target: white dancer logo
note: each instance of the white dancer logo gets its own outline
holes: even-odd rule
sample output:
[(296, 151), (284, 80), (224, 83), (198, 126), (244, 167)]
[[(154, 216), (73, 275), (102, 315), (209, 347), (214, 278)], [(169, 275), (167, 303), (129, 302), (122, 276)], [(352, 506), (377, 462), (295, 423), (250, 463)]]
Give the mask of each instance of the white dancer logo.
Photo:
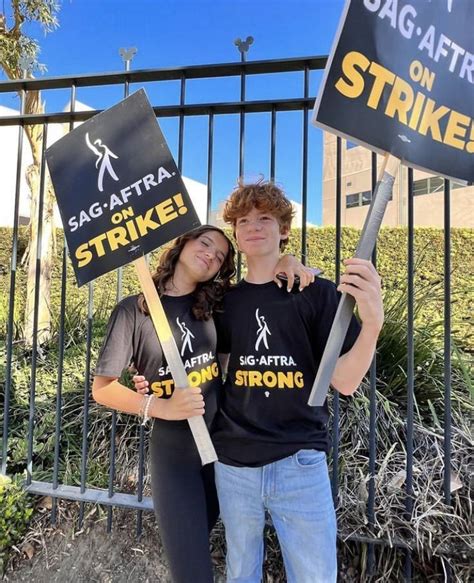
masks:
[(181, 350), (181, 356), (183, 356), (187, 345), (190, 352), (193, 353), (193, 350), (191, 342), (191, 338), (196, 338), (192, 333), (187, 327), (184, 321), (180, 322), (178, 316), (176, 319), (177, 324), (181, 331), (181, 338), (183, 342)]
[(257, 339), (255, 345), (255, 350), (257, 351), (259, 350), (259, 346), (262, 341), (266, 349), (269, 349), (267, 338), (267, 334), (271, 335), (270, 331), (264, 317), (259, 315), (259, 309), (258, 307), (255, 313), (258, 325), (257, 334)]
[(88, 133), (86, 133), (85, 140), (88, 147), (97, 157), (95, 167), (99, 168), (98, 179), (98, 190), (103, 193), (103, 181), (105, 170), (106, 170), (113, 180), (118, 181), (119, 179), (114, 170), (111, 163), (111, 158), (118, 159), (118, 156), (113, 153), (102, 141), (101, 139), (96, 139), (92, 144)]

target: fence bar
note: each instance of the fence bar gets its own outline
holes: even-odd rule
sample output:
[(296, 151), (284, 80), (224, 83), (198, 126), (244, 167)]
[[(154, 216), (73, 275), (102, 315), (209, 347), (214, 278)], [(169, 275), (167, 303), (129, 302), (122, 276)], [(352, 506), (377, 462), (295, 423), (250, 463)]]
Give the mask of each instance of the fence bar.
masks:
[[(377, 398), (376, 394), (377, 380), (377, 367), (376, 354), (375, 352), (370, 368), (369, 409), (369, 466), (368, 499), (367, 505), (368, 513), (368, 520), (369, 528), (373, 529), (375, 522), (375, 473), (376, 451), (377, 440), (376, 425)], [(375, 152), (371, 152), (371, 186), (372, 194), (375, 190), (377, 181), (377, 156)], [(375, 557), (374, 546), (371, 542), (368, 546), (368, 573), (370, 576), (374, 574), (375, 562)], [(377, 264), (377, 249), (375, 245), (372, 257), (372, 261), (375, 267)]]
[[(245, 139), (245, 113), (244, 108), (240, 108), (239, 125), (239, 178), (243, 179), (244, 175)], [(241, 103), (245, 102), (246, 86), (245, 72), (242, 68), (240, 75), (240, 101)], [(241, 280), (242, 274), (241, 272), (242, 268), (242, 256), (240, 250), (237, 253), (237, 268), (236, 273), (237, 281)], [(244, 51), (241, 51), (241, 63), (245, 62), (246, 58)]]
[(275, 108), (272, 108), (271, 113), (271, 140), (270, 163), (270, 180), (273, 181), (275, 180), (275, 172), (276, 166), (275, 162), (276, 156), (276, 123), (277, 121)]
[(243, 73), (247, 75), (253, 75), (299, 71), (303, 70), (306, 65), (312, 70), (323, 70), (327, 61), (327, 56), (310, 56), (285, 59), (279, 59), (255, 61), (244, 61), (220, 64), (203, 65), (143, 70), (123, 71), (88, 75), (62, 76), (32, 79), (28, 79), (25, 86), (23, 80), (4, 81), (0, 85), (0, 92), (12, 92), (24, 89), (30, 90), (69, 88), (73, 82), (78, 87), (87, 87), (122, 84), (127, 80), (131, 83), (178, 80), (185, 75), (187, 79), (194, 79), (220, 77), (234, 77)]
[[(341, 249), (341, 243), (342, 225), (341, 221), (342, 207), (342, 141), (340, 137), (336, 137), (336, 215), (335, 219), (336, 225), (335, 274), (336, 285), (339, 285), (340, 275)], [(339, 434), (339, 407), (340, 409), (339, 394), (337, 391), (333, 391), (333, 409), (332, 432), (332, 493), (335, 506), (337, 507), (338, 489), (339, 489), (338, 480)]]
[(131, 494), (115, 493), (110, 497), (108, 490), (91, 488), (82, 488), (78, 486), (60, 485), (55, 489), (49, 482), (33, 481), (25, 488), (29, 493), (44, 496), (48, 496), (75, 501), (79, 501), (82, 505), (86, 503), (94, 503), (114, 507), (119, 507), (153, 511), (153, 503), (151, 497), (143, 497), (141, 501), (138, 501), (136, 496)]
[(206, 219), (206, 223), (210, 223), (210, 219), (212, 204), (212, 186), (213, 164), (213, 146), (214, 136), (213, 138), (214, 130), (214, 115), (211, 111), (208, 118), (208, 150), (207, 163), (207, 196)]
[[(111, 499), (114, 495), (115, 465), (116, 447), (116, 436), (117, 416), (117, 412), (113, 409), (111, 419), (110, 447), (109, 460), (109, 466), (108, 489), (108, 494)], [(107, 514), (107, 532), (111, 532), (112, 526), (113, 515), (112, 510), (112, 506), (109, 506)]]
[[(138, 469), (138, 473), (137, 496), (138, 502), (142, 502), (143, 498), (143, 490), (144, 468), (144, 450), (145, 434), (145, 430), (144, 426), (140, 423), (139, 430), (139, 450)], [(141, 536), (142, 526), (142, 510), (137, 510), (137, 525), (136, 530), (138, 538)]]
[[(58, 371), (56, 401), (55, 422), (55, 440), (54, 455), (53, 478), (53, 489), (58, 488), (59, 482), (59, 467), (61, 432), (61, 416), (63, 404), (63, 397), (62, 393), (63, 383), (62, 379), (64, 366), (65, 344), (65, 323), (67, 276), (67, 244), (63, 232), (62, 266), (61, 271), (60, 319), (59, 324), (58, 347)], [(51, 523), (56, 526), (57, 506), (57, 498), (53, 498), (51, 512)], [(73, 83), (71, 87), (70, 112), (74, 112), (76, 99), (76, 87)], [(72, 131), (74, 125), (72, 120), (69, 125), (69, 131)]]
[[(118, 303), (122, 297), (123, 275), (123, 269), (124, 268), (120, 267), (116, 270), (117, 274), (117, 289), (116, 293), (117, 301)], [(129, 80), (127, 79), (124, 84), (124, 98), (127, 98), (129, 95)], [(126, 60), (125, 63), (126, 70), (129, 70), (130, 60)]]
[[(444, 182), (444, 449), (444, 500), (446, 504), (451, 504), (451, 183), (446, 179)], [(447, 562), (444, 564), (446, 576), (446, 582), (451, 583), (453, 576), (451, 565)]]
[[(304, 106), (312, 107), (314, 103), (314, 96), (307, 99), (296, 98), (239, 102), (208, 103), (180, 105), (158, 106), (152, 107), (157, 118), (177, 117), (181, 114), (186, 117), (191, 116), (207, 116), (212, 111), (216, 114), (258, 113), (271, 112), (273, 107), (278, 111), (300, 111)], [(68, 123), (72, 116), (73, 122), (86, 121), (105, 110), (77, 111), (73, 114), (67, 112), (35, 114), (28, 114), (0, 117), (0, 126), (16, 126), (20, 122), (31, 125), (47, 123)]]
[[(14, 321), (15, 293), (16, 281), (18, 246), (19, 214), (20, 186), (21, 186), (21, 171), (23, 152), (24, 126), (20, 123), (18, 138), (16, 178), (14, 207), (10, 277), (9, 305), (7, 329), (6, 352), (5, 389), (3, 416), (2, 454), (1, 467), (1, 474), (6, 475), (7, 471), (8, 447), (8, 432), (10, 405), (12, 361), (13, 355)], [(24, 114), (25, 100), (25, 92), (23, 88), (20, 92), (20, 112)]]
[(444, 500), (447, 505), (451, 505), (451, 468), (450, 464), (451, 456), (451, 300), (451, 283), (450, 279), (451, 269), (451, 248), (450, 229), (451, 231), (450, 204), (451, 187), (449, 181), (445, 179), (444, 184), (444, 389), (444, 496)]
[[(413, 168), (408, 168), (408, 195), (407, 206), (408, 210), (407, 269), (407, 386), (406, 439), (406, 476), (405, 489), (406, 493), (405, 504), (406, 519), (411, 520), (413, 505), (413, 446), (414, 400), (414, 206), (413, 183)], [(406, 548), (404, 560), (404, 576), (406, 581), (411, 581), (412, 575), (412, 552)]]
[[(242, 108), (240, 112), (240, 117), (239, 156), (239, 176), (243, 177), (244, 173), (245, 141), (245, 113)], [(240, 99), (241, 103), (245, 102), (246, 84), (245, 74), (241, 72), (241, 80)], [(241, 53), (243, 60), (244, 58), (244, 53)]]
[[(451, 188), (450, 181), (445, 179), (444, 182), (444, 500), (446, 505), (452, 505), (451, 494), (451, 352), (452, 348), (451, 343), (451, 282), (450, 278), (451, 272), (451, 210), (450, 206), (451, 196)], [(446, 582), (450, 583), (453, 577), (451, 565), (446, 561), (445, 566)]]
[[(90, 389), (91, 361), (92, 321), (93, 323), (93, 282), (88, 283), (88, 298), (87, 321), (86, 350), (85, 377), (84, 381), (83, 404), (83, 420), (82, 439), (81, 462), (81, 471), (80, 484), (81, 492), (84, 492), (86, 488), (88, 448), (88, 429), (89, 411)], [(82, 528), (84, 513), (84, 502), (81, 501), (79, 515), (79, 527)]]
[[(109, 465), (108, 488), (109, 496), (113, 496), (114, 491), (115, 469), (116, 443), (115, 445), (116, 437), (117, 412), (112, 409), (111, 421), (110, 442)], [(119, 267), (116, 271), (117, 275), (116, 296), (116, 303), (120, 302), (122, 298), (123, 278), (123, 268)], [(107, 532), (111, 532), (113, 516), (113, 509), (110, 505), (107, 510)], [(124, 83), (124, 98), (128, 97), (130, 92), (129, 81), (127, 78)], [(130, 71), (130, 65), (131, 59), (125, 59), (124, 62), (126, 71)]]
[(182, 172), (183, 153), (184, 137), (184, 113), (183, 109), (185, 104), (186, 80), (184, 73), (181, 77), (180, 88), (180, 99), (179, 122), (179, 128), (178, 151), (178, 169), (181, 174)]
[[(304, 106), (303, 111), (303, 131), (302, 176), (302, 221), (301, 244), (301, 262), (306, 266), (307, 252), (307, 194), (308, 172), (308, 132), (309, 128), (308, 117), (308, 106)], [(304, 96), (305, 98), (309, 97), (309, 68), (306, 66), (304, 70)]]
[(34, 308), (33, 321), (32, 350), (31, 377), (30, 385), (29, 406), (28, 435), (27, 466), (27, 485), (32, 481), (32, 466), (34, 435), (35, 418), (36, 373), (37, 367), (38, 345), (38, 328), (40, 285), (41, 264), (43, 211), (46, 167), (45, 155), (47, 139), (47, 132), (48, 126), (43, 126), (42, 141), (41, 163), (39, 193), (38, 206), (38, 223), (35, 274)]

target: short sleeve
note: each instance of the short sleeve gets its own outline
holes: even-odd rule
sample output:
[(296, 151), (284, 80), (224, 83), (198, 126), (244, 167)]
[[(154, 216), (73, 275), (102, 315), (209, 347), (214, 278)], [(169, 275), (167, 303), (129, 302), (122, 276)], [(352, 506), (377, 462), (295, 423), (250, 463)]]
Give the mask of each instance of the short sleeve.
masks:
[[(325, 283), (318, 288), (318, 297), (315, 303), (317, 307), (315, 315), (316, 321), (314, 328), (315, 333), (313, 339), (315, 350), (322, 354), (326, 345), (337, 310), (341, 296), (341, 293), (337, 291), (335, 284), (326, 280), (321, 280)], [(355, 315), (353, 313), (344, 341), (341, 351), (341, 355), (349, 351), (355, 343), (360, 331), (360, 325)]]
[(111, 377), (120, 377), (123, 371), (131, 362), (133, 351), (133, 335), (135, 323), (134, 314), (121, 304), (117, 304), (110, 317), (107, 328), (106, 335), (103, 342), (95, 369), (95, 375)]

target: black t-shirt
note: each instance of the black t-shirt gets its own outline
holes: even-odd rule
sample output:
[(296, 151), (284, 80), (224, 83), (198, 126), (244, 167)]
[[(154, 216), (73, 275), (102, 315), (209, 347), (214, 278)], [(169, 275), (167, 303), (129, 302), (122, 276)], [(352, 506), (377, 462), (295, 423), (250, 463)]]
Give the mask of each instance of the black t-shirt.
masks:
[[(160, 398), (170, 398), (174, 389), (174, 383), (165, 359), (150, 316), (139, 311), (137, 295), (124, 298), (114, 309), (109, 320), (106, 334), (95, 370), (96, 375), (111, 377), (119, 377), (124, 369), (132, 363), (140, 374), (145, 376), (153, 393)], [(204, 321), (196, 320), (192, 313), (193, 298), (192, 293), (181, 297), (163, 296), (161, 300), (187, 373), (190, 386), (201, 386), (205, 400), (205, 419), (208, 426), (213, 422), (217, 408), (217, 398), (222, 386), (221, 373), (216, 354), (216, 328), (213, 320)], [(156, 421), (162, 424), (181, 424), (187, 428), (187, 422), (167, 421), (161, 419)]]
[[(319, 278), (301, 292), (291, 292), (278, 288), (275, 283), (253, 284), (242, 281), (227, 293), (224, 300), (224, 312), (216, 320), (218, 331), (218, 353), (230, 353), (228, 373), (213, 434), (213, 438), (220, 461), (230, 465), (258, 467), (293, 454), (300, 449), (314, 449), (327, 451), (329, 446), (327, 430), (328, 410), (327, 403), (322, 407), (310, 407), (307, 403), (337, 308), (340, 295), (332, 282)], [(361, 328), (354, 316), (341, 353), (347, 352), (352, 346)]]

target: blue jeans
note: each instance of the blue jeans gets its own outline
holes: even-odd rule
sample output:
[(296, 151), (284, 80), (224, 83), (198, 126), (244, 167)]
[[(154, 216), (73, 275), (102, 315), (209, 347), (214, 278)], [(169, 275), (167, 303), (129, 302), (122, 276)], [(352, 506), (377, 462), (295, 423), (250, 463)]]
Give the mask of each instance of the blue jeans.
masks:
[(282, 552), (288, 583), (336, 583), (337, 573), (336, 538), (337, 528), (325, 453), (313, 450), (301, 450), (294, 455), (258, 468), (234, 467), (217, 462), (215, 467), (216, 483), (222, 520), (224, 524), (227, 544), (227, 583), (259, 583), (262, 579), (263, 551), (264, 547), (263, 532), (265, 521), (265, 510), (269, 511), (276, 531)]

